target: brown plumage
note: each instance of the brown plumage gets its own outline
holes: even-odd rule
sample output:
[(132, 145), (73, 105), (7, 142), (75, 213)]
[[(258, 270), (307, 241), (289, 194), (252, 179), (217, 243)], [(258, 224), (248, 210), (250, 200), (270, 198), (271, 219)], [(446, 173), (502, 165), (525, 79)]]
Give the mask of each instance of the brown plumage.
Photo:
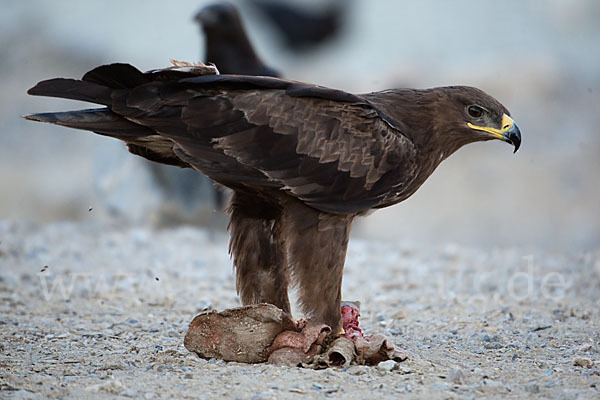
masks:
[(336, 332), (341, 330), (340, 302), (343, 267), (351, 224), (356, 216), (400, 202), (414, 193), (441, 162), (465, 144), (497, 138), (520, 146), (520, 133), (503, 105), (479, 89), (456, 86), (421, 90), (397, 89), (360, 95), (278, 78), (206, 74), (206, 70), (158, 70), (144, 74), (126, 63), (97, 67), (85, 75), (82, 80), (56, 79), (41, 82), (29, 90), (29, 94), (76, 99), (104, 105), (101, 109), (30, 115), (25, 118), (91, 131), (123, 140), (131, 152), (156, 162), (193, 168), (235, 191), (230, 206), (230, 249), (236, 269), (238, 291), (244, 304), (264, 302), (275, 304), (289, 313), (288, 286), (292, 281), (298, 284), (300, 302), (308, 316), (330, 325)]

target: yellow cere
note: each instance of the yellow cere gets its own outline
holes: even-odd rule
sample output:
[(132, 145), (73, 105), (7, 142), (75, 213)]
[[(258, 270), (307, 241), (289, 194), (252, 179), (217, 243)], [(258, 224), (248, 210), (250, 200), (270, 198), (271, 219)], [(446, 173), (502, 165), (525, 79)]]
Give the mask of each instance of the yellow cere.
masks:
[(500, 139), (504, 137), (503, 134), (510, 130), (514, 126), (514, 122), (512, 118), (505, 114), (503, 114), (502, 123), (502, 128), (500, 129), (489, 127), (485, 127), (479, 126), (469, 123), (466, 124), (472, 129), (484, 131), (488, 132), (492, 134), (496, 137)]

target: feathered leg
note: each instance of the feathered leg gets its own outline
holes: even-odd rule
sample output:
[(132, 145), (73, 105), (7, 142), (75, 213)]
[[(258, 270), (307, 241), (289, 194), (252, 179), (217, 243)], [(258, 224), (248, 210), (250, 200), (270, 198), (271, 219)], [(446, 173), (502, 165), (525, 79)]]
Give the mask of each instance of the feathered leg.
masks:
[(228, 228), (231, 236), (229, 250), (233, 257), (236, 273), (236, 288), (243, 304), (271, 303), (290, 314), (290, 306), (288, 296), (289, 275), (283, 243), (278, 221), (279, 209), (269, 204), (259, 203), (256, 197), (246, 196), (234, 191), (228, 210), (230, 217)]
[(303, 309), (307, 316), (328, 325), (337, 333), (342, 332), (341, 307), (341, 291), (343, 270), (346, 252), (352, 221), (355, 216), (326, 214), (311, 208), (295, 200), (291, 200), (284, 209), (282, 217), (282, 228), (287, 239), (286, 244), (293, 278), (299, 289), (299, 300)]

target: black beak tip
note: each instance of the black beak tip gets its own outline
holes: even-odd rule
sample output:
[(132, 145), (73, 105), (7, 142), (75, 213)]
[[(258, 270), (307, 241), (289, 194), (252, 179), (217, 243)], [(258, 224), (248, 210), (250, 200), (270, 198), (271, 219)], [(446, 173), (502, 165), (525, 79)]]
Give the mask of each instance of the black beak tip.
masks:
[(517, 126), (516, 124), (506, 133), (508, 133), (507, 140), (514, 146), (514, 150), (513, 154), (517, 152), (520, 147), (521, 143), (521, 135), (520, 130)]

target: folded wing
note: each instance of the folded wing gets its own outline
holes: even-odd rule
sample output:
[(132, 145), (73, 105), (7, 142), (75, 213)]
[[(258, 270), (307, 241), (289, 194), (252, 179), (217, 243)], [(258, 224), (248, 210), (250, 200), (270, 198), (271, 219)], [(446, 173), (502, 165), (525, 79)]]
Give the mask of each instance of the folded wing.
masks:
[(126, 64), (113, 64), (90, 71), (82, 80), (53, 80), (41, 82), (30, 90), (30, 94), (76, 99), (102, 104), (105, 108), (58, 113), (36, 114), (27, 118), (96, 132), (123, 140), (131, 152), (157, 162), (195, 168), (217, 181), (232, 188), (267, 193), (273, 190), (284, 191), (316, 209), (334, 213), (356, 213), (365, 211), (380, 204), (385, 196), (414, 180), (416, 149), (404, 135), (381, 118), (377, 109), (362, 98), (342, 91), (275, 78), (226, 75), (206, 75), (206, 70), (193, 72), (170, 69), (143, 73)]

